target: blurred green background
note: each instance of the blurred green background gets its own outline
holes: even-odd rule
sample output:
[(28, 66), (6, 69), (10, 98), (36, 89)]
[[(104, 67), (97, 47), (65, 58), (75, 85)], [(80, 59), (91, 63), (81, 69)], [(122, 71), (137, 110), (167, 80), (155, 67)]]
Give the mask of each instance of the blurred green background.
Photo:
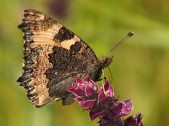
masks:
[[(97, 126), (97, 120), (93, 122), (90, 121), (87, 112), (83, 112), (78, 106), (79, 105), (75, 103), (70, 106), (63, 107), (60, 102), (55, 103), (38, 109), (32, 106), (31, 102), (27, 99), (25, 90), (21, 87), (17, 86), (16, 80), (22, 73), (22, 69), (23, 45), (22, 32), (17, 27), (22, 18), (22, 14), (24, 9), (32, 8), (41, 11), (54, 18), (63, 24), (81, 37), (86, 42), (92, 47), (98, 57), (104, 56), (110, 48), (130, 31), (134, 31), (135, 35), (112, 53), (114, 57), (113, 62), (110, 66), (113, 78), (112, 84), (115, 90), (116, 96), (120, 96), (121, 101), (123, 99), (131, 98), (134, 105), (134, 110), (131, 114), (135, 114), (138, 112), (142, 112), (143, 116), (143, 121), (146, 126), (169, 126), (169, 0), (109, 0), (23, 0), (0, 0), (0, 81), (0, 126)], [(106, 76), (110, 77), (108, 70), (106, 70)]]

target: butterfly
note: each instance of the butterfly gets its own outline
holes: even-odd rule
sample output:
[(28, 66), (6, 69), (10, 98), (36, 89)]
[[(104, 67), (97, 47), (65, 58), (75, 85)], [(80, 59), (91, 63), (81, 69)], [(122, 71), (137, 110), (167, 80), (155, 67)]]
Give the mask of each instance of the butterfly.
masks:
[(32, 102), (35, 107), (41, 107), (47, 104), (55, 101), (62, 100), (63, 105), (67, 105), (73, 103), (73, 96), (65, 90), (73, 84), (78, 76), (83, 77), (90, 73), (91, 80), (98, 81), (102, 73), (102, 70), (110, 64), (112, 60), (112, 57), (108, 57), (98, 58), (97, 57), (92, 49), (79, 37), (71, 31), (58, 22), (43, 13), (36, 10), (30, 9), (26, 9), (28, 10), (24, 10), (22, 21), (19, 25), (18, 28), (22, 30), (23, 34), (24, 44), (24, 49), (23, 53), (24, 53), (23, 71), (22, 75), (18, 78), (17, 82), (26, 89), (28, 99)]

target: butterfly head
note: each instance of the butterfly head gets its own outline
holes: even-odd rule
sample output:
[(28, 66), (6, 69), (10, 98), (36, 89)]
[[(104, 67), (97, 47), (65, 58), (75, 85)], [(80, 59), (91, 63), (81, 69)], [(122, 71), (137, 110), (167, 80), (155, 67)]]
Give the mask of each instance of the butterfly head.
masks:
[(103, 66), (103, 68), (109, 66), (109, 65), (112, 61), (113, 56), (109, 57), (105, 57), (107, 56), (100, 58), (100, 60)]
[[(115, 49), (124, 42), (125, 42), (125, 40), (132, 36), (134, 33), (135, 32), (129, 32), (126, 36), (115, 45), (114, 44), (113, 48), (106, 54), (107, 55), (100, 59), (100, 60), (102, 64), (103, 68), (109, 66), (109, 65), (112, 61), (113, 56), (110, 56), (111, 54), (113, 50), (114, 52), (114, 48)], [(109, 55), (109, 56), (108, 56), (108, 55)]]

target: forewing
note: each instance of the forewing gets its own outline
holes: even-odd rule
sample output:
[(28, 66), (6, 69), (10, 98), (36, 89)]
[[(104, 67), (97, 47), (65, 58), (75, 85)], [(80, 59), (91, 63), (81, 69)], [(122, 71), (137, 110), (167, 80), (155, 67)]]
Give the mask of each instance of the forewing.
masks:
[(27, 95), (28, 97), (36, 107), (40, 107), (51, 102), (61, 99), (65, 99), (67, 96), (66, 88), (70, 86), (75, 80), (78, 74), (82, 76), (88, 74), (86, 73), (91, 73), (94, 79), (98, 70), (100, 70), (100, 63), (91, 48), (72, 32), (60, 24), (44, 14), (38, 11), (34, 10), (24, 10), (24, 16), (22, 21), (18, 27), (23, 31), (24, 35), (24, 64), (23, 69), (24, 71), (22, 75), (18, 80), (21, 86), (23, 86), (27, 91)]

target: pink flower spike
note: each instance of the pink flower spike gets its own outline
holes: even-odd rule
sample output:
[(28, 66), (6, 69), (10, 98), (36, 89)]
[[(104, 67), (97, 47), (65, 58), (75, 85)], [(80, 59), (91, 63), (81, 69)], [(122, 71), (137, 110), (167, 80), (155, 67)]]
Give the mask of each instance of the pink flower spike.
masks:
[(93, 121), (94, 119), (99, 118), (99, 126), (143, 126), (142, 122), (141, 121), (142, 117), (141, 114), (136, 115), (136, 117), (133, 117), (131, 116), (125, 120), (124, 118), (123, 120), (123, 116), (130, 114), (133, 109), (133, 107), (132, 103), (130, 99), (125, 100), (121, 102), (118, 102), (118, 99), (114, 97), (114, 91), (110, 84), (110, 83), (108, 80), (106, 83), (99, 86), (97, 86), (95, 82), (91, 79), (89, 75), (84, 79), (78, 78), (77, 78), (76, 82), (68, 88), (66, 90), (74, 95), (74, 100), (78, 103), (80, 107), (89, 112), (90, 119)]

